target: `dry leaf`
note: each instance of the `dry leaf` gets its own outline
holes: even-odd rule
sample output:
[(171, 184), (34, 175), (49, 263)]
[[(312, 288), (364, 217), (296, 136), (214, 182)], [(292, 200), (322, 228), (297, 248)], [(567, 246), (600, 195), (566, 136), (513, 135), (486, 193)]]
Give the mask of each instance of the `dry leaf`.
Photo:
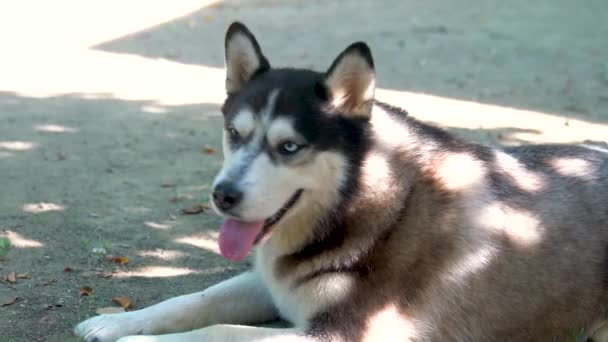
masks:
[(16, 283), (16, 276), (15, 272), (11, 272), (5, 275), (4, 274), (3, 280), (9, 283)]
[(132, 309), (133, 305), (131, 301), (128, 297), (115, 297), (111, 300), (117, 303), (123, 308), (128, 311), (128, 310)]
[(65, 267), (63, 271), (64, 272), (69, 273), (67, 272), (71, 272), (74, 270), (70, 267)]
[(26, 272), (26, 273), (19, 274), (18, 273), (16, 277), (22, 279), (31, 279), (31, 275), (30, 274)]
[(166, 182), (168, 183), (162, 183), (159, 185), (163, 188), (168, 188), (175, 187), (175, 184), (174, 183), (170, 183)]
[(100, 315), (103, 314), (125, 313), (125, 309), (121, 307), (108, 307), (104, 308), (98, 308), (95, 312)]
[(129, 262), (129, 258), (124, 256), (114, 256), (110, 258), (111, 261), (115, 263), (122, 264), (126, 264)]
[(82, 296), (87, 296), (91, 295), (94, 291), (93, 288), (92, 288), (88, 286), (84, 286), (80, 288), (79, 295)]
[(215, 148), (212, 147), (208, 145), (207, 145), (202, 148), (202, 152), (205, 154), (209, 154), (208, 155), (216, 153), (215, 152)]
[(205, 210), (209, 209), (209, 206), (207, 204), (201, 203), (189, 208), (185, 208), (181, 210), (181, 213), (185, 215), (191, 215), (203, 213)]
[(18, 298), (19, 297), (9, 297), (8, 299), (4, 300), (0, 306), (1, 307), (8, 306), (12, 305), (17, 302)]

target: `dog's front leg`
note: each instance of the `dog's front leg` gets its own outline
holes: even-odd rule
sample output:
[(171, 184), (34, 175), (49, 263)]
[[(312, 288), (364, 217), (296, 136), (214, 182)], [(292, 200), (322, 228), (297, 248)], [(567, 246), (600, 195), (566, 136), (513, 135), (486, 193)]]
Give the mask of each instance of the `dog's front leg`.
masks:
[(311, 337), (307, 336), (301, 331), (296, 328), (285, 328), (281, 329), (234, 325), (216, 325), (205, 328), (191, 331), (184, 333), (172, 334), (156, 336), (131, 336), (122, 338), (117, 342), (284, 342), (312, 342), (317, 340)]
[(77, 335), (83, 337), (85, 341), (112, 342), (123, 336), (143, 334), (161, 334), (186, 331), (216, 324), (253, 324), (271, 320), (277, 317), (277, 311), (273, 304), (269, 294), (255, 272), (247, 272), (211, 287), (202, 292), (176, 297), (141, 310), (125, 313), (96, 316), (79, 324), (75, 330)]

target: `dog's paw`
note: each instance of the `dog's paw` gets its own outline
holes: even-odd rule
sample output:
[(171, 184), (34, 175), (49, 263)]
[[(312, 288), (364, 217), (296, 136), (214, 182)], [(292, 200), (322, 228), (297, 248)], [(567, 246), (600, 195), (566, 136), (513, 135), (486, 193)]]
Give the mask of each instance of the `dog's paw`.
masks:
[(127, 336), (121, 338), (117, 341), (115, 342), (162, 342), (162, 341), (159, 337), (151, 336)]
[(136, 312), (131, 313), (111, 314), (98, 315), (82, 322), (76, 326), (74, 330), (76, 335), (83, 338), (84, 342), (115, 342), (120, 338), (125, 336), (141, 334), (144, 330), (143, 321), (139, 319), (135, 316)]

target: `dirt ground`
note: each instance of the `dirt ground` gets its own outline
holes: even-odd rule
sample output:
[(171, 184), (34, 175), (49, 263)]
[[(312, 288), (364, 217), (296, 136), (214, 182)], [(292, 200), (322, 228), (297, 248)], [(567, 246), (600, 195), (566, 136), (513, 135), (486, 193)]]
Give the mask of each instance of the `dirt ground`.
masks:
[[(100, 308), (115, 306), (112, 297), (128, 296), (138, 309), (176, 295), (197, 291), (246, 268), (248, 263), (230, 263), (217, 254), (216, 239), (219, 219), (209, 212), (185, 216), (179, 211), (207, 201), (210, 182), (221, 164), (219, 107), (223, 96), (223, 34), (228, 24), (237, 18), (253, 30), (272, 64), (326, 69), (336, 55), (352, 41), (366, 40), (373, 49), (379, 80), (378, 97), (408, 109), (414, 116), (442, 125), (455, 133), (490, 144), (608, 141), (608, 3), (604, 0), (421, 1), (411, 0), (340, 1), (147, 1), (72, 1), (37, 2), (29, 0), (0, 3), (0, 157), (0, 235), (11, 240), (13, 248), (0, 263), (0, 276), (13, 272), (32, 276), (0, 284), (0, 341), (72, 341), (71, 327)], [(126, 265), (111, 262), (110, 256), (129, 257)], [(80, 296), (80, 288), (88, 285), (95, 291), (89, 296)]]

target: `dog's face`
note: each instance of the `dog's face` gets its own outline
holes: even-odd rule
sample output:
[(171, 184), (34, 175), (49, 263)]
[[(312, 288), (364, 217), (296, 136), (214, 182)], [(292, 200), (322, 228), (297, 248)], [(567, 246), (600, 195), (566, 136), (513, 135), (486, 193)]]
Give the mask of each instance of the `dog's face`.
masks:
[(296, 214), (304, 208), (323, 211), (339, 196), (349, 177), (351, 158), (361, 148), (364, 130), (371, 112), (375, 81), (371, 54), (364, 43), (353, 44), (340, 55), (326, 73), (294, 69), (272, 69), (254, 37), (244, 25), (235, 22), (228, 30), (225, 41), (227, 74), (226, 85), (228, 96), (222, 108), (224, 119), (223, 145), (224, 163), (214, 182), (212, 203), (215, 211), (231, 220), (242, 231), (252, 230), (253, 243), (269, 232), (271, 227), (286, 217)]

